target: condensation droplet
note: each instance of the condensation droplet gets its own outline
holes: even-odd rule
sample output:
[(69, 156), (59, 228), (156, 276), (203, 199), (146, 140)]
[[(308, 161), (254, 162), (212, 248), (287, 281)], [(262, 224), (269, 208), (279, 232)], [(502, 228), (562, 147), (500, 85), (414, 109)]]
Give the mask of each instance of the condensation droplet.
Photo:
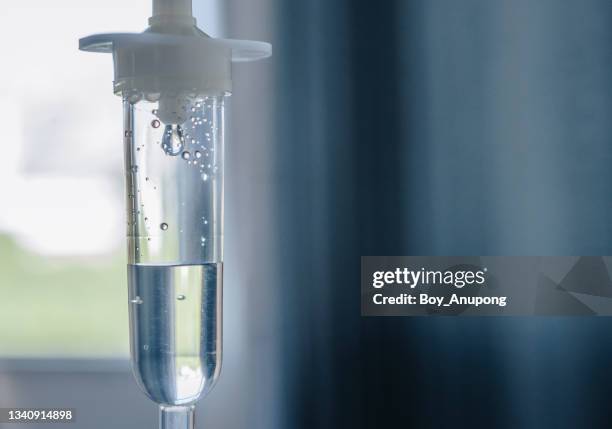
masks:
[(203, 172), (202, 176), (201, 176), (203, 181), (208, 181), (209, 177), (208, 174), (204, 173)]
[(201, 152), (199, 151), (195, 151), (195, 157), (197, 158), (201, 158), (202, 156)]
[(160, 124), (160, 121), (156, 119), (155, 119), (151, 122), (151, 126), (154, 128), (159, 128)]
[(190, 152), (188, 151), (184, 151), (181, 156), (185, 160), (189, 160), (191, 156)]
[(168, 229), (168, 224), (166, 223), (161, 223), (160, 228), (165, 231), (166, 230)]

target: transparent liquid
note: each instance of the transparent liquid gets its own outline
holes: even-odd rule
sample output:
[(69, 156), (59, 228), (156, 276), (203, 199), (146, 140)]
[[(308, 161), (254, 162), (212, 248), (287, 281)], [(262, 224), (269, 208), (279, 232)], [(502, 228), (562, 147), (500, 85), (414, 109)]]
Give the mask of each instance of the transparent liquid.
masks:
[(139, 385), (152, 400), (161, 404), (179, 405), (193, 403), (210, 390), (219, 375), (221, 363), (221, 343), (222, 263), (213, 263), (200, 265), (128, 265), (128, 272), (132, 367)]

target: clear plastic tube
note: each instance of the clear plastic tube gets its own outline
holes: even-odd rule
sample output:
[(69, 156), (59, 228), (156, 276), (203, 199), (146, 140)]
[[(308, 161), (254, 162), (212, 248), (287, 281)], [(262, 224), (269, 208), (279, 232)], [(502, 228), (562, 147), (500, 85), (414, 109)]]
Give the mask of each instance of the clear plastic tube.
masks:
[(223, 245), (223, 130), (224, 96), (174, 95), (154, 101), (124, 97), (124, 117), (127, 212), (128, 270), (131, 356), (133, 369), (140, 386), (151, 399), (166, 407), (192, 404), (211, 389), (220, 372), (222, 320), (221, 316)]

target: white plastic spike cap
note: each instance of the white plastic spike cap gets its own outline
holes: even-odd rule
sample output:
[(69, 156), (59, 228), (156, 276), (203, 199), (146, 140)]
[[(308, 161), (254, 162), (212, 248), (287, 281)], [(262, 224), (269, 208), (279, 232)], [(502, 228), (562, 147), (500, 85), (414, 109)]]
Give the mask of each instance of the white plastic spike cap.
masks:
[[(195, 26), (196, 22), (192, 15), (192, 0), (153, 0), (153, 15), (149, 20), (150, 27), (142, 33), (117, 33), (92, 35), (79, 40), (79, 48), (84, 51), (108, 53), (112, 53), (114, 61), (114, 91), (131, 101), (135, 102), (144, 98), (153, 101), (165, 98), (171, 106), (169, 98), (182, 96), (186, 94), (205, 95), (217, 95), (231, 92), (231, 62), (251, 61), (269, 57), (272, 49), (269, 43), (255, 41), (222, 39), (211, 38)], [(167, 118), (175, 124), (182, 118)]]

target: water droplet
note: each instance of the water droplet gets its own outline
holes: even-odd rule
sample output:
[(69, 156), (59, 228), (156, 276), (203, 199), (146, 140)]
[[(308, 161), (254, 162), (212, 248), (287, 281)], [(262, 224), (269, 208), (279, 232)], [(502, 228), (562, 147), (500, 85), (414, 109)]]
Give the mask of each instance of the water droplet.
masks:
[(133, 165), (131, 168), (131, 170), (133, 173), (137, 173), (138, 171), (138, 167), (137, 165)]
[(145, 345), (147, 344), (143, 345), (143, 350), (147, 351), (148, 349), (149, 351), (149, 345)]
[(166, 230), (168, 229), (168, 224), (166, 223), (161, 223), (160, 228), (165, 231)]
[(157, 109), (153, 109), (152, 112), (152, 114), (157, 116), (158, 112), (158, 111)]
[(148, 181), (149, 181), (149, 177), (145, 177), (145, 180)]
[(137, 296), (129, 302), (131, 302), (131, 303), (140, 305), (141, 303), (142, 305), (143, 301), (139, 296)]
[(202, 176), (201, 176), (203, 181), (208, 181), (209, 177), (208, 174), (204, 173), (203, 172)]
[(182, 154), (182, 158), (185, 160), (189, 160), (191, 156), (191, 155), (189, 151), (184, 151)]
[(195, 157), (197, 158), (201, 158), (202, 156), (201, 152), (199, 151), (195, 151)]
[(208, 220), (206, 219), (204, 219), (204, 224), (207, 225), (208, 224)]
[(185, 295), (181, 295), (183, 294), (177, 296), (177, 300), (181, 300), (179, 301), (185, 300), (186, 296), (185, 298)]
[(154, 128), (159, 128), (160, 124), (160, 121), (156, 119), (155, 119), (151, 122), (151, 126)]
[(162, 147), (165, 153), (171, 156), (175, 156), (181, 153), (183, 149), (183, 144), (184, 140), (182, 127), (178, 125), (166, 125), (165, 131), (162, 140)]

